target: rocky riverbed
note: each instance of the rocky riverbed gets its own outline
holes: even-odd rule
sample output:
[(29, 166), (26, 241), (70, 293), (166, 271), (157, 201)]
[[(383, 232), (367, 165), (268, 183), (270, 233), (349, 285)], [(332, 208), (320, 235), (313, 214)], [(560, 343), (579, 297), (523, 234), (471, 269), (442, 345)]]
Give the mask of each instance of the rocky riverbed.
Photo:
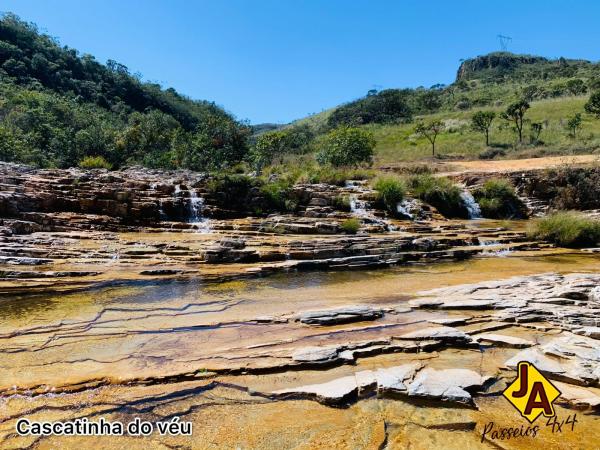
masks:
[[(504, 448), (596, 448), (600, 442), (597, 412), (600, 405), (600, 256), (595, 249), (565, 250), (527, 239), (524, 221), (447, 220), (425, 204), (413, 220), (390, 218), (370, 204), (366, 185), (296, 187), (304, 199), (298, 213), (252, 215), (230, 209), (210, 194), (203, 177), (185, 173), (44, 171), (2, 166), (0, 258), (0, 448)], [(562, 392), (555, 406), (559, 419), (577, 415), (576, 431), (556, 434), (539, 418), (541, 429), (535, 438), (494, 439), (484, 428), (492, 421), (497, 428), (528, 425), (500, 394), (514, 378), (518, 361), (532, 361)], [(20, 436), (15, 429), (20, 418), (36, 421), (100, 420), (129, 422), (137, 418), (153, 423), (178, 419), (193, 425), (193, 435), (112, 436)], [(334, 199), (342, 193), (355, 196), (362, 204), (347, 211), (336, 209)], [(364, 226), (357, 235), (342, 234), (340, 222), (356, 216)]]

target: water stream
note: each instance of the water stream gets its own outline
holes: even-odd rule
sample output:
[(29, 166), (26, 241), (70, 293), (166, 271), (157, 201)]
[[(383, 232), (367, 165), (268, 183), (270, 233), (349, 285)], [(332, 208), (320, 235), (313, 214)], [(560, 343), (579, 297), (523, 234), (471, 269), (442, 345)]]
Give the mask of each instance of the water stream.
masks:
[(461, 197), (468, 211), (469, 219), (477, 219), (482, 218), (481, 211), (479, 204), (475, 200), (471, 193), (466, 189), (461, 193)]

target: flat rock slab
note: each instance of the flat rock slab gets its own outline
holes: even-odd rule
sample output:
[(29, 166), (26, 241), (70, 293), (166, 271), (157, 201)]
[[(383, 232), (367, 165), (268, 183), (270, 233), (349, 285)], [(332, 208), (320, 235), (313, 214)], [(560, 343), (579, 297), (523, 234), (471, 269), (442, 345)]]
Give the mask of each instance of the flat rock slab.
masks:
[(327, 310), (305, 312), (297, 316), (296, 320), (302, 323), (314, 325), (332, 325), (355, 322), (362, 321), (368, 321), (375, 320), (382, 317), (384, 313), (381, 309), (377, 309), (366, 306), (362, 306), (358, 305)]
[(484, 333), (473, 336), (474, 339), (481, 343), (488, 343), (497, 346), (505, 347), (522, 348), (530, 347), (536, 344), (535, 342), (520, 338), (501, 334), (489, 333)]
[(559, 402), (564, 401), (573, 406), (580, 408), (585, 408), (598, 409), (600, 406), (600, 396), (597, 391), (593, 391), (590, 389), (556, 381), (554, 381), (555, 386), (560, 390), (561, 394), (558, 400)]
[(394, 394), (402, 394), (411, 397), (419, 397), (444, 401), (472, 404), (472, 396), (469, 391), (479, 390), (483, 389), (485, 384), (491, 377), (481, 375), (473, 370), (465, 369), (445, 369), (439, 370), (431, 368), (422, 369), (422, 365), (419, 361), (399, 366), (356, 372), (355, 374), (338, 378), (322, 383), (302, 386), (280, 390), (271, 393), (276, 396), (291, 396), (303, 398), (311, 398), (326, 404), (341, 404), (376, 391), (379, 395)]
[(600, 339), (600, 327), (588, 326), (590, 327), (585, 327), (578, 329), (573, 330), (573, 333), (593, 338), (594, 339)]
[(452, 317), (453, 316), (449, 317), (432, 319), (428, 319), (428, 322), (439, 325), (451, 326), (456, 325), (463, 325), (472, 318), (468, 316), (458, 316)]
[(314, 384), (285, 389), (272, 392), (274, 396), (289, 396), (311, 398), (326, 404), (340, 404), (376, 391), (379, 395), (394, 394), (402, 394), (411, 397), (420, 397), (437, 400), (471, 404), (473, 399), (469, 391), (482, 389), (484, 385), (491, 377), (483, 376), (476, 372), (468, 369), (448, 369), (438, 370), (430, 368), (422, 369), (422, 362), (413, 362), (407, 364), (386, 368), (356, 372), (355, 374), (338, 378), (319, 384)]
[(465, 369), (448, 369), (438, 370), (430, 368), (426, 368), (417, 374), (413, 381), (408, 386), (408, 396), (414, 396), (470, 404), (472, 401), (472, 396), (466, 389), (481, 389), (490, 378), (481, 375), (473, 370)]
[(358, 388), (357, 378), (353, 375), (339, 378), (324, 383), (302, 386), (297, 388), (283, 389), (272, 393), (277, 396), (284, 396), (289, 395), (313, 398), (322, 403), (331, 404), (339, 404), (357, 396)]
[(505, 366), (511, 369), (516, 369), (518, 367), (518, 363), (522, 361), (527, 361), (534, 365), (537, 369), (546, 374), (555, 374), (559, 375), (564, 373), (565, 371), (560, 362), (547, 356), (538, 348), (530, 348), (520, 352), (505, 362)]
[(292, 355), (292, 359), (297, 362), (328, 362), (337, 359), (340, 351), (339, 347), (335, 346), (330, 347), (307, 347), (296, 350)]
[(398, 336), (394, 336), (395, 339), (420, 340), (428, 340), (432, 339), (446, 341), (458, 341), (469, 342), (471, 341), (471, 337), (462, 331), (455, 328), (444, 326), (426, 326), (424, 328)]

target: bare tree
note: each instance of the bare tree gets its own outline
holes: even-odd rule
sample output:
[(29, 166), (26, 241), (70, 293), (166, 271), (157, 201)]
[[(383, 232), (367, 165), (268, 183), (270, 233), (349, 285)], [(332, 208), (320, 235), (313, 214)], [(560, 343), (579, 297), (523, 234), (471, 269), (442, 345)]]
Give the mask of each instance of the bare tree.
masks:
[(438, 120), (434, 120), (426, 123), (422, 122), (418, 123), (415, 128), (415, 132), (420, 135), (424, 137), (431, 143), (432, 149), (432, 155), (435, 156), (435, 142), (438, 135), (444, 130), (444, 125), (442, 121)]

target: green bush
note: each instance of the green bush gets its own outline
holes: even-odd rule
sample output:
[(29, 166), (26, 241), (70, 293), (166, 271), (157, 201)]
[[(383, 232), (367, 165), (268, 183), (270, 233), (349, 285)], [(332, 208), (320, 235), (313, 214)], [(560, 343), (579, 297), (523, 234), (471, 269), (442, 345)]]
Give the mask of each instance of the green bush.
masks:
[(108, 169), (110, 170), (112, 166), (104, 157), (100, 156), (86, 156), (78, 164), (80, 168), (85, 169)]
[(478, 203), (480, 207), (483, 217), (490, 218), (504, 219), (515, 218), (522, 218), (526, 217), (526, 211), (524, 205), (517, 195), (513, 186), (508, 180), (500, 179), (491, 179), (486, 181), (482, 187), (473, 191), (473, 196)]
[(322, 147), (316, 157), (319, 164), (329, 164), (335, 167), (350, 166), (356, 167), (363, 164), (372, 164), (375, 145), (375, 140), (372, 133), (359, 128), (353, 128), (344, 126), (333, 130), (328, 133), (321, 143)]
[(267, 210), (284, 211), (292, 212), (296, 210), (298, 205), (294, 200), (290, 198), (290, 191), (292, 184), (288, 179), (280, 179), (278, 180), (266, 183), (260, 187), (260, 193), (264, 198), (266, 203), (265, 207)]
[(377, 192), (377, 201), (391, 213), (394, 214), (397, 212), (397, 204), (403, 200), (406, 192), (406, 186), (403, 180), (394, 176), (382, 176), (375, 179), (373, 183), (373, 187)]
[(347, 212), (351, 211), (351, 204), (350, 197), (347, 195), (340, 195), (338, 196), (333, 198), (332, 201), (332, 207), (338, 210)]
[(356, 234), (360, 228), (360, 221), (356, 218), (351, 218), (346, 220), (341, 223), (341, 228), (345, 233), (352, 234)]
[(440, 177), (436, 177), (426, 174), (424, 175), (417, 175), (409, 178), (408, 186), (414, 196), (435, 207), (442, 214), (447, 217), (469, 218), (469, 213), (461, 196), (462, 192), (460, 188), (451, 182), (448, 178)]
[(255, 187), (259, 184), (259, 180), (251, 178), (247, 176), (238, 174), (221, 174), (211, 178), (207, 184), (207, 190), (217, 201), (219, 205), (227, 209), (243, 211), (247, 209), (249, 203), (248, 201), (250, 194)]
[(580, 213), (571, 211), (562, 211), (534, 221), (529, 233), (532, 238), (548, 241), (560, 246), (567, 247), (578, 247), (595, 246), (600, 243), (600, 221), (587, 217)]

